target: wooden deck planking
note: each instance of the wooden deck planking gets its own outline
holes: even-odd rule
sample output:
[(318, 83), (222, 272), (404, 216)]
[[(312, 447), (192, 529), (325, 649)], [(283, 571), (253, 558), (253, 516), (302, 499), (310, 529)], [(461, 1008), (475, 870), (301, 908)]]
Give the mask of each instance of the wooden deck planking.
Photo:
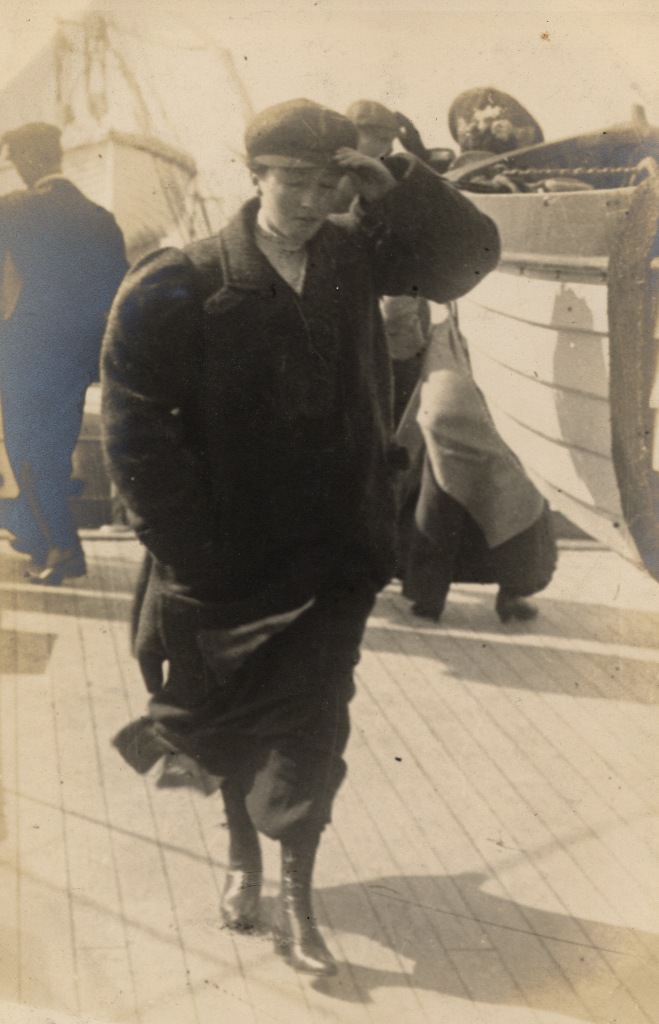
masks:
[[(90, 702), (103, 772), (103, 789), (112, 832), (115, 869), (121, 892), (121, 919), (124, 923), (135, 991), (133, 1015), (141, 1021), (165, 1021), (176, 1019), (182, 1024), (197, 1023), (199, 1016), (190, 976), (190, 961), (194, 959), (196, 946), (193, 942), (187, 947), (182, 934), (180, 916), (185, 907), (184, 898), (178, 906), (178, 895), (172, 884), (172, 865), (179, 855), (189, 860), (194, 869), (209, 874), (209, 863), (188, 847), (192, 843), (198, 847), (198, 838), (190, 827), (189, 800), (177, 801), (174, 820), (179, 822), (187, 842), (171, 847), (159, 816), (158, 794), (147, 781), (136, 776), (111, 749), (110, 741), (117, 729), (141, 712), (145, 700), (133, 662), (129, 657), (126, 615), (121, 613), (121, 603), (128, 611), (135, 567), (134, 561), (114, 566), (121, 571), (111, 573), (111, 561), (104, 556), (103, 569), (115, 586), (121, 588), (122, 600), (117, 603), (109, 586), (105, 614), (110, 622), (102, 647), (92, 635), (87, 646), (87, 672), (92, 684)], [(106, 686), (107, 664), (118, 665), (120, 685), (113, 691)], [(160, 899), (163, 904), (159, 910), (156, 905)]]
[[(517, 906), (511, 902), (500, 908), (494, 921), (489, 920), (484, 927), (486, 936), (485, 961), (492, 960), (492, 952), (496, 953), (499, 959), (497, 971), (493, 973), (492, 968), (485, 967), (488, 990), (493, 990), (493, 978), (497, 978), (504, 991), (515, 992), (518, 1000), (523, 998), (525, 978), (520, 978), (516, 969), (520, 953), (518, 943), (522, 943), (526, 954), (523, 962), (528, 970), (529, 942), (533, 942), (535, 937), (523, 914)], [(496, 753), (483, 751), (467, 750), (460, 733), (461, 725), (456, 715), (451, 724), (451, 731), (461, 743), (462, 756), (466, 753), (470, 769), (460, 789), (473, 784), (473, 774), (496, 776)], [(416, 707), (426, 705), (424, 709), (429, 719), (436, 718), (447, 718), (446, 705), (436, 704), (417, 695), (410, 702), (418, 721), (410, 726), (410, 735), (418, 736), (423, 726), (424, 713), (416, 711)], [(537, 972), (545, 972), (548, 977), (556, 973), (556, 965), (546, 951), (544, 957), (539, 949), (534, 952), (534, 985), (537, 985)], [(497, 814), (497, 808), (492, 800), (487, 800), (490, 809), (496, 815), (489, 825), (495, 836), (500, 835), (505, 825), (504, 814)], [(502, 804), (508, 807), (515, 798), (515, 794), (507, 789), (505, 780), (500, 775), (496, 787), (502, 794)], [(474, 910), (474, 893), (466, 901), (466, 916), (473, 920), (480, 919)], [(455, 803), (451, 810), (454, 817), (461, 813), (462, 802), (457, 787), (453, 791), (456, 795)], [(501, 927), (508, 932), (507, 941), (502, 944), (499, 934)], [(467, 876), (464, 863), (457, 880), (460, 885), (461, 876)], [(437, 739), (430, 728), (430, 746)], [(396, 704), (396, 719), (400, 722), (400, 707)], [(474, 955), (471, 951), (468, 958), (473, 970)], [(427, 818), (427, 809), (420, 808), (420, 815)], [(471, 842), (476, 831), (470, 829), (468, 838)], [(483, 814), (477, 814), (476, 821), (483, 823)], [(478, 882), (474, 879), (474, 888), (477, 900)], [(432, 681), (425, 679), (426, 686), (433, 685)], [(498, 998), (497, 993), (492, 991), (493, 997)], [(438, 845), (444, 840), (442, 835)], [(480, 977), (480, 972), (476, 972), (476, 977)], [(477, 1001), (479, 993), (474, 993)]]
[[(72, 1013), (79, 1011), (75, 944), (71, 929), (71, 878), (65, 849), (62, 788), (63, 782), (57, 731), (55, 695), (53, 691), (53, 675), (37, 664), (37, 653), (42, 654), (39, 634), (56, 631), (62, 641), (70, 642), (75, 620), (61, 615), (45, 624), (46, 598), (33, 587), (26, 603), (19, 598), (10, 627), (35, 638), (33, 663), (28, 649), (19, 661), (15, 711), (17, 758), (16, 791), (20, 796), (17, 829), (16, 869), (20, 888), (18, 924), (21, 954), (18, 978), (19, 997), (32, 996), (37, 1004), (49, 1005), (55, 993), (64, 1009)], [(49, 659), (51, 666), (58, 656), (58, 645), (54, 642)], [(43, 921), (49, 921), (49, 934), (44, 934)]]
[(369, 625), (354, 704), (348, 775), (320, 853), (317, 874), (317, 914), (340, 963), (339, 977), (321, 983), (297, 975), (272, 953), (268, 924), (278, 871), (276, 844), (265, 842), (266, 879), (262, 930), (254, 936), (236, 935), (219, 926), (218, 903), (225, 868), (226, 842), (219, 796), (157, 789), (153, 776), (137, 777), (108, 745), (112, 734), (145, 706), (145, 694), (128, 648), (127, 617), (139, 553), (134, 541), (88, 540), (91, 574), (77, 586), (46, 593), (21, 581), (22, 562), (0, 549), (2, 629), (2, 755), (8, 837), (0, 847), (4, 935), (22, 932), (2, 960), (0, 997), (12, 1011), (6, 1024), (23, 1024), (15, 1003), (117, 1024), (204, 1024), (217, 1016), (241, 1024), (277, 1021), (406, 1022), (446, 1020), (475, 1024), (557, 1024), (609, 1021), (646, 1024), (659, 1017), (659, 915), (656, 824), (657, 712), (657, 585), (596, 547), (564, 551), (555, 581), (539, 600), (543, 614), (536, 624), (501, 627), (494, 615), (492, 587), (454, 587), (441, 626), (415, 620), (394, 584), (382, 595)]
[[(617, 766), (603, 762), (598, 749), (603, 730), (597, 726), (597, 747), (593, 743), (593, 726), (592, 711), (582, 719), (584, 727), (579, 733), (575, 731), (573, 721), (568, 714), (561, 716), (555, 713), (556, 698), (547, 699), (541, 691), (535, 701), (525, 700), (518, 676), (543, 679), (538, 657), (529, 657), (522, 649), (512, 653), (509, 644), (497, 652), (502, 671), (498, 681), (490, 663), (491, 682), (499, 682), (496, 693), (488, 702), (488, 711), (493, 729), (492, 734), (506, 745), (494, 757), (507, 764), (512, 774), (524, 778), (526, 796), (533, 804), (533, 794), (543, 791), (545, 807), (553, 802), (555, 814), (562, 814), (566, 801), (581, 810), (589, 809), (591, 819), (602, 820), (617, 813), (610, 800), (613, 788), (616, 793), (622, 788), (617, 784), (611, 787), (612, 771), (619, 771)], [(555, 742), (555, 736), (562, 736), (566, 750), (562, 750)], [(525, 708), (540, 712), (531, 716)], [(614, 756), (613, 746), (609, 756)], [(507, 687), (512, 682), (513, 690)]]
[[(501, 990), (509, 991), (512, 983), (496, 950), (489, 941), (487, 930), (473, 915), (458, 886), (454, 885), (449, 872), (434, 873), (441, 864), (439, 853), (445, 840), (444, 835), (438, 836), (433, 828), (411, 828), (409, 822), (409, 805), (399, 800), (398, 813), (390, 817), (390, 808), (385, 801), (380, 829), (381, 842), (394, 849), (392, 870), (387, 874), (381, 874), (366, 884), (373, 892), (383, 924), (381, 941), (392, 945), (408, 965), (404, 973), (426, 1005), (426, 1017), (432, 1020), (437, 988), (456, 999), (473, 999), (475, 977), (460, 969), (463, 952), (477, 951), (488, 960), (496, 959), (496, 981)], [(426, 808), (418, 796), (414, 803), (414, 813), (421, 815)], [(430, 861), (425, 873), (418, 864)], [(353, 929), (357, 922), (348, 922)]]
[[(485, 731), (499, 744), (500, 749), (490, 748), (496, 759), (507, 765), (509, 773), (524, 779), (525, 797), (533, 806), (542, 799), (544, 811), (562, 816), (566, 822), (576, 815), (575, 824), (582, 826), (583, 810), (591, 804), (591, 816), (596, 821), (601, 819), (596, 812), (609, 814), (613, 808), (602, 809), (602, 801), (597, 805), (592, 789), (592, 780), (597, 777), (597, 753), (593, 747), (589, 749), (583, 737), (574, 737), (571, 743), (569, 723), (565, 719), (552, 722), (552, 703), (543, 698), (540, 708), (541, 713), (535, 724), (525, 715), (520, 717), (518, 708), (523, 700), (516, 690), (506, 699), (505, 689), (500, 688), (496, 695), (501, 698), (501, 710), (491, 722), (495, 729)], [(570, 752), (569, 760), (553, 743), (551, 728), (555, 724), (554, 735), (562, 735), (569, 741), (564, 745)], [(493, 717), (497, 709), (497, 701), (489, 700), (487, 713)], [(581, 773), (576, 769), (575, 764), (585, 750), (585, 761)], [(599, 774), (611, 772), (611, 766), (600, 764)], [(591, 714), (591, 735), (599, 730)], [(489, 664), (490, 679), (494, 682), (495, 670)], [(526, 745), (528, 750), (526, 759), (520, 760)], [(509, 734), (509, 744), (504, 748), (505, 735)], [(570, 805), (574, 805), (582, 814), (578, 814)], [(545, 727), (548, 736), (542, 738)], [(621, 789), (617, 783), (615, 789)]]
[[(552, 796), (554, 769), (553, 758), (544, 771), (534, 768), (534, 761), (542, 753), (533, 742), (531, 735), (528, 754), (524, 755), (524, 738), (529, 732), (523, 722), (510, 736), (511, 724), (514, 719), (514, 703), (507, 701), (508, 706), (493, 724), (496, 728), (488, 728), (489, 723), (484, 723), (482, 718), (481, 703), (474, 700), (472, 721), (479, 723), (478, 728), (487, 735), (489, 741), (487, 754), (493, 761), (492, 769), (495, 764), (506, 764), (507, 782), (512, 786), (512, 793), (507, 793), (500, 783), (496, 788), (497, 795), (503, 791), (504, 795), (501, 805), (502, 821), (508, 823), (508, 834), (514, 844), (529, 842), (542, 823), (542, 813), (550, 820), (545, 826), (548, 833), (544, 838), (541, 833), (535, 841), (541, 844), (552, 839), (551, 827), (552, 807), (547, 808), (548, 798)], [(583, 884), (588, 885), (588, 872), (592, 873), (598, 862), (598, 858), (606, 862), (606, 852), (583, 816), (570, 809), (569, 805), (572, 794), (568, 792), (555, 802), (554, 815), (567, 824), (572, 816), (576, 830), (587, 832), (595, 842), (596, 850), (589, 849), (587, 870), (583, 867)], [(511, 672), (511, 667), (498, 658), (480, 654), (488, 659), (488, 664), (482, 668), (489, 673), (489, 681), (505, 687)], [(437, 635), (438, 659), (442, 650), (446, 651), (446, 639), (440, 628), (429, 631)], [(485, 769), (471, 758), (473, 776), (482, 774)], [(427, 716), (434, 718), (432, 698), (425, 697)], [(537, 898), (540, 887), (537, 878), (532, 878), (531, 888)], [(460, 704), (457, 693), (452, 693), (451, 704), (454, 711)], [(627, 861), (618, 865), (621, 878), (626, 876)], [(462, 668), (462, 674), (469, 679), (469, 661)], [(507, 808), (516, 806), (518, 813), (506, 816)], [(599, 912), (611, 910), (606, 902), (598, 908)], [(464, 722), (468, 723), (471, 716), (466, 709), (463, 715)], [(492, 715), (493, 700), (488, 700), (488, 715)], [(395, 702), (396, 716), (400, 717), (400, 702)], [(628, 1007), (624, 1019), (637, 1019), (629, 1015), (632, 1011)], [(587, 944), (588, 936), (584, 934), (580, 937), (583, 945)], [(437, 705), (437, 718), (443, 714), (442, 706)], [(626, 898), (630, 896), (628, 883), (623, 891)], [(538, 813), (532, 808), (544, 805), (543, 812)], [(484, 649), (485, 644), (474, 646), (476, 651)], [(497, 695), (505, 694), (505, 689), (497, 689)], [(421, 705), (421, 700), (412, 700), (417, 707)], [(434, 680), (437, 685), (443, 685), (443, 680)], [(464, 747), (461, 751), (461, 759), (465, 758)], [(531, 783), (531, 793), (526, 792)], [(579, 864), (571, 866), (579, 870)], [(522, 780), (522, 789), (519, 785), (518, 780)], [(536, 793), (538, 800), (532, 799)], [(647, 863), (647, 850), (644, 859)]]
[[(105, 617), (105, 604), (101, 595), (77, 599), (81, 653), (79, 686), (69, 691), (69, 701), (79, 703), (84, 726), (80, 731), (78, 748), (70, 751), (70, 778), (75, 781), (69, 792), (69, 814), (71, 821), (70, 854), (73, 860), (81, 842), (87, 844), (79, 854), (78, 873), (82, 893), (88, 896), (77, 904), (76, 925), (80, 932), (78, 941), (87, 964), (87, 981), (83, 1002), (84, 1012), (129, 1020), (139, 1004), (139, 989), (130, 937), (131, 908), (127, 901), (124, 884), (125, 870), (121, 858), (121, 837), (117, 833), (112, 801), (116, 786), (108, 777), (107, 736), (100, 724), (111, 718), (111, 705), (118, 706), (118, 718), (126, 715), (126, 707), (103, 685), (108, 665), (115, 665), (115, 650)], [(134, 849), (132, 822), (129, 849)], [(68, 690), (68, 680), (62, 680), (62, 686)], [(134, 790), (129, 803), (136, 800)]]

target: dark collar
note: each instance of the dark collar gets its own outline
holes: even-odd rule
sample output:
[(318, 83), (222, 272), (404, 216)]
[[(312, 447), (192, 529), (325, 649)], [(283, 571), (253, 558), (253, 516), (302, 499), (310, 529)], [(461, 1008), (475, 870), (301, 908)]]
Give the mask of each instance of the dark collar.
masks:
[[(187, 251), (197, 266), (207, 277), (209, 287), (204, 304), (205, 312), (212, 316), (223, 315), (250, 295), (257, 294), (275, 301), (291, 301), (296, 294), (283, 280), (259, 249), (255, 240), (255, 227), (259, 204), (258, 197), (246, 202), (222, 230), (214, 237), (191, 245)], [(333, 240), (337, 228), (332, 223), (325, 223), (308, 245), (308, 266), (304, 292), (327, 300), (326, 290), (331, 287), (331, 296), (335, 297), (334, 287), (336, 255)], [(218, 269), (221, 284), (217, 288)]]
[[(257, 246), (255, 239), (255, 229), (259, 203), (258, 197), (246, 202), (219, 235), (219, 240), (223, 273), (226, 287), (243, 291), (270, 291), (274, 282), (278, 287), (281, 283), (280, 277)], [(324, 224), (307, 246), (310, 266), (328, 245), (331, 226)]]
[(219, 240), (225, 286), (233, 289), (253, 291), (267, 291), (278, 278), (275, 271), (258, 248), (255, 241), (255, 225), (260, 201), (255, 197), (243, 205), (239, 211), (219, 234)]
[(56, 181), (70, 181), (61, 171), (57, 172), (53, 172), (43, 176), (34, 182), (32, 187), (37, 188), (44, 184)]

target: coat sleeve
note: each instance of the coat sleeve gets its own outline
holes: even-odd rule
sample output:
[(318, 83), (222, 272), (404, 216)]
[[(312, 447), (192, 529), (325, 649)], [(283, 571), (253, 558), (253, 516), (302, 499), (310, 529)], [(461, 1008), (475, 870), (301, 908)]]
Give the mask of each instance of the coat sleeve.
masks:
[(154, 253), (135, 265), (123, 281), (112, 307), (101, 353), (103, 445), (110, 474), (126, 507), (138, 537), (159, 561), (167, 567), (174, 582), (202, 597), (212, 593), (217, 571), (203, 453), (191, 440), (181, 410), (193, 408), (200, 374), (201, 304), (195, 290), (194, 271), (186, 256), (174, 248)]
[(418, 295), (442, 303), (458, 298), (468, 292), (496, 266), (500, 255), (500, 241), (496, 225), (465, 196), (440, 176), (410, 154), (390, 157), (386, 161), (398, 184), (380, 200), (370, 203), (356, 202), (352, 215), (358, 231), (369, 240), (376, 286), (381, 294), (392, 295), (403, 294)]
[(102, 340), (111, 306), (120, 284), (128, 268), (124, 237), (113, 216), (101, 208), (95, 207), (89, 221), (90, 231), (86, 239), (76, 246), (76, 265), (78, 285), (85, 297), (85, 302), (77, 305), (80, 321), (76, 332), (78, 345), (77, 358), (78, 366), (85, 370), (90, 380), (98, 382), (100, 374), (99, 360)]

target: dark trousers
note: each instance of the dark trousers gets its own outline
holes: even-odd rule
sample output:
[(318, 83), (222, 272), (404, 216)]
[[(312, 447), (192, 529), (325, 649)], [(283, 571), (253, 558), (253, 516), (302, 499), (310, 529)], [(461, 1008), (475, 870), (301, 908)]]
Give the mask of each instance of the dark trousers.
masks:
[(144, 752), (156, 740), (192, 757), (202, 769), (244, 797), (250, 817), (258, 830), (273, 839), (289, 841), (310, 831), (320, 831), (330, 820), (333, 800), (346, 772), (343, 756), (350, 732), (349, 703), (354, 693), (353, 675), (366, 622), (375, 600), (375, 588), (370, 582), (359, 581), (329, 589), (290, 625), (266, 641), (234, 671), (222, 674), (210, 662), (190, 615), (193, 609), (181, 601), (179, 623), (171, 614), (178, 602), (166, 602), (162, 635), (165, 645), (160, 654), (168, 660), (168, 676), (151, 705), (151, 717), (125, 727), (114, 742), (136, 770)]
[(410, 493), (401, 518), (403, 595), (440, 616), (452, 582), (481, 583), (498, 583), (501, 589), (512, 596), (523, 597), (540, 591), (550, 583), (556, 563), (557, 551), (549, 509), (546, 505), (538, 520), (526, 529), (494, 548), (489, 548), (482, 530), (464, 507), (443, 490), (436, 482), (428, 456), (424, 455), (418, 496)]
[(8, 524), (9, 528), (29, 549), (37, 560), (44, 559), (50, 547), (79, 550), (79, 540), (68, 502), (71, 485), (72, 456), (81, 428), (86, 385), (82, 383), (51, 392), (44, 386), (27, 385), (4, 379), (1, 393), (5, 441), (8, 456), (20, 493), (13, 503)]

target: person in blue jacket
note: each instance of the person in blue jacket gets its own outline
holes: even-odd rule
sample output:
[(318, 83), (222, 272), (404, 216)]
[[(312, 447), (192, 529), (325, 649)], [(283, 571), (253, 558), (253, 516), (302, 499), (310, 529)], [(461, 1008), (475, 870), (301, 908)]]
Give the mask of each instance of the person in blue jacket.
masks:
[(122, 234), (111, 214), (88, 199), (61, 172), (62, 153), (59, 127), (37, 121), (5, 133), (2, 139), (6, 153), (28, 188), (0, 196), (0, 390), (6, 450), (20, 491), (10, 510), (8, 525), (15, 550), (30, 555), (35, 569), (30, 578), (39, 584), (58, 585), (64, 578), (84, 575), (86, 569), (84, 555), (68, 502), (71, 491), (71, 457), (80, 432), (86, 388), (99, 377), (99, 354), (107, 313), (127, 265)]
[[(221, 909), (227, 926), (250, 929), (258, 920), (262, 872), (258, 832), (281, 843), (281, 892), (274, 923), (276, 946), (297, 969), (323, 976), (337, 967), (314, 921), (310, 888), (316, 851), (346, 769), (343, 755), (349, 735), (349, 707), (363, 632), (376, 595), (395, 571), (396, 525), (393, 478), (402, 453), (393, 445), (390, 366), (378, 300), (385, 294), (424, 294), (441, 301), (466, 292), (497, 263), (499, 244), (496, 227), (470, 201), (408, 153), (378, 160), (356, 151), (357, 131), (346, 117), (309, 100), (292, 100), (261, 111), (247, 127), (244, 147), (256, 194), (216, 237), (153, 253), (130, 270), (113, 305), (102, 354), (104, 444), (110, 471), (146, 553), (133, 616), (133, 646), (151, 697), (146, 714), (121, 730), (114, 743), (133, 768), (144, 773), (164, 758), (165, 776), (177, 756), (223, 795), (229, 829), (229, 869)], [(340, 179), (349, 174), (357, 196), (348, 214), (334, 215)]]

